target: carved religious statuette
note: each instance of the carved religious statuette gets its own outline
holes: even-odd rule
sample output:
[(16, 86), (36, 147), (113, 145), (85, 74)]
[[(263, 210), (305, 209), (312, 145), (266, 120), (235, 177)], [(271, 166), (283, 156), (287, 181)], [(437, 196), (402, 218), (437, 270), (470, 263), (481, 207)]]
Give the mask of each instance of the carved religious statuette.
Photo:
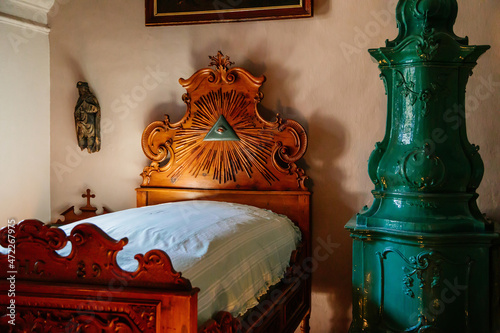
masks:
[(98, 152), (101, 146), (100, 129), (101, 110), (97, 99), (90, 90), (87, 82), (78, 81), (77, 85), (79, 96), (74, 112), (76, 132), (79, 147), (83, 150), (86, 149), (89, 153)]

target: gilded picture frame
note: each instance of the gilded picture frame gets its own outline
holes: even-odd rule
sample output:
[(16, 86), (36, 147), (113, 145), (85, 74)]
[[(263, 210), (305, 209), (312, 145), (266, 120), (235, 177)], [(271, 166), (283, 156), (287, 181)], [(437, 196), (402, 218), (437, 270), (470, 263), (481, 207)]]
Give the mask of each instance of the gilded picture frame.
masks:
[(256, 20), (279, 19), (310, 17), (312, 16), (312, 0), (145, 0), (146, 26), (171, 25), (194, 24)]

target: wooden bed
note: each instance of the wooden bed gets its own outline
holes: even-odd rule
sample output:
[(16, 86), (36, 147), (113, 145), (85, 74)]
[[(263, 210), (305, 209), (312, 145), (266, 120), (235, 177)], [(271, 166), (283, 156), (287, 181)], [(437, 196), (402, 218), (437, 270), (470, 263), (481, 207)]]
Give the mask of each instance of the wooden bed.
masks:
[[(257, 105), (264, 96), (259, 90), (266, 77), (255, 77), (240, 67), (229, 68), (232, 63), (219, 52), (212, 60), (209, 68), (199, 70), (188, 79), (178, 81), (188, 91), (182, 96), (188, 110), (180, 122), (170, 123), (168, 116), (147, 126), (142, 136), (142, 145), (145, 155), (152, 161), (142, 172), (143, 183), (137, 190), (137, 207), (184, 200), (209, 200), (247, 204), (288, 216), (302, 231), (302, 244), (290, 255), (291, 264), (283, 280), (271, 288), (258, 305), (237, 319), (222, 311), (199, 328), (197, 322), (197, 288), (175, 270), (167, 253), (157, 249), (136, 256), (140, 267), (134, 272), (123, 271), (116, 263), (116, 255), (127, 243), (127, 239), (114, 240), (92, 224), (85, 223), (77, 225), (67, 237), (62, 230), (31, 219), (0, 230), (0, 245), (16, 250), (1, 257), (0, 331), (69, 332), (171, 332), (182, 333), (207, 332), (294, 332), (300, 324), (302, 332), (309, 332), (309, 318), (311, 299), (311, 276), (306, 260), (310, 255), (310, 193), (305, 186), (306, 174), (294, 164), (304, 155), (308, 138), (302, 126), (296, 122), (277, 116), (275, 121), (264, 120), (257, 111)], [(64, 247), (70, 241), (73, 249), (69, 256), (61, 257), (55, 251)]]

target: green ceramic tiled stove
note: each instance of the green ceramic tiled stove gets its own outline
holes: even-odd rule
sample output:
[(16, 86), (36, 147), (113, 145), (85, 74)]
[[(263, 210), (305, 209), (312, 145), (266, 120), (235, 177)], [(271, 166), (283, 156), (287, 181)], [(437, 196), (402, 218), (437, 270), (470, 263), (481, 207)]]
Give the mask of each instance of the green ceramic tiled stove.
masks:
[(384, 140), (376, 144), (368, 163), (369, 175), (375, 186), (372, 208), (365, 208), (346, 225), (353, 239), (353, 317), (350, 332), (466, 332), (477, 333), (490, 332), (489, 276), (490, 272), (490, 247), (497, 236), (476, 205), (477, 190), (482, 178), (484, 169), (478, 147), (468, 142), (465, 120), (465, 87), (477, 60), (490, 46), (468, 46), (468, 39), (457, 37), (453, 31), (457, 10), (457, 0), (400, 0), (395, 11), (400, 33), (395, 40), (386, 42), (386, 47), (368, 50), (378, 62), (388, 98), (387, 126)]

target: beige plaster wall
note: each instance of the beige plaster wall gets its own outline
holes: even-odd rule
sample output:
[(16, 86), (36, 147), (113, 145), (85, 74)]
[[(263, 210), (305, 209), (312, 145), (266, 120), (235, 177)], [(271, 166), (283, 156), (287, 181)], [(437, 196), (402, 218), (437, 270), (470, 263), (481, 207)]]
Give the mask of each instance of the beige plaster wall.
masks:
[[(140, 173), (146, 164), (140, 145), (140, 136), (146, 124), (169, 113), (172, 120), (179, 119), (186, 109), (180, 98), (183, 92), (177, 81), (180, 77), (187, 78), (196, 70), (209, 64), (208, 56), (220, 50), (241, 66), (258, 75), (265, 74), (268, 79), (264, 86), (263, 113), (278, 113), (301, 121), (309, 131), (310, 145), (303, 165), (312, 180), (314, 247), (328, 245), (314, 272), (312, 332), (346, 332), (350, 318), (351, 288), (351, 240), (342, 227), (364, 204), (371, 204), (371, 184), (366, 171), (367, 161), (375, 142), (383, 139), (386, 113), (386, 99), (377, 66), (366, 52), (366, 48), (383, 46), (385, 39), (397, 36), (394, 14), (395, 1), (379, 0), (315, 0), (314, 17), (306, 19), (145, 28), (143, 1), (119, 0), (72, 0), (57, 3), (50, 14), (51, 80), (51, 194), (52, 218), (70, 205), (84, 203), (80, 195), (89, 186), (96, 194), (95, 204), (119, 210), (135, 206), (135, 189), (140, 183)], [(496, 0), (459, 0), (460, 11), (456, 27), (457, 35), (468, 35), (473, 44), (491, 44), (494, 48), (481, 58), (469, 85), (468, 131), (471, 142), (480, 145), (486, 171), (480, 190), (480, 208), (494, 218), (500, 221), (499, 184), (500, 147), (499, 143), (500, 67), (500, 3)], [(79, 79), (88, 81), (102, 108), (102, 151), (96, 154), (78, 151), (74, 130), (73, 112), (77, 97), (76, 83)]]
[(0, 227), (7, 225), (8, 220), (13, 219), (17, 221), (28, 218), (35, 218), (45, 221), (50, 219), (50, 115), (49, 46), (48, 29), (24, 23), (14, 16), (3, 16), (4, 7), (0, 5), (0, 185)]

